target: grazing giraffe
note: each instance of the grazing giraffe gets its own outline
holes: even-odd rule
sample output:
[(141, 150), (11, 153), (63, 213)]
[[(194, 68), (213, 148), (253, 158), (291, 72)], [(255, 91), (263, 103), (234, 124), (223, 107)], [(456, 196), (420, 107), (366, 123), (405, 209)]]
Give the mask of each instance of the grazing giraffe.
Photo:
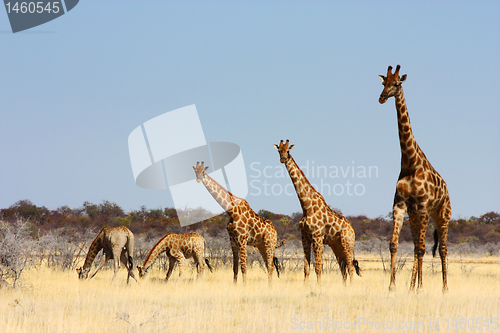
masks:
[(298, 196), (303, 212), (303, 217), (299, 224), (302, 236), (302, 241), (305, 257), (304, 267), (305, 281), (309, 278), (311, 257), (311, 244), (314, 251), (315, 257), (315, 269), (318, 283), (321, 283), (322, 261), (322, 256), (325, 243), (332, 248), (338, 262), (344, 282), (346, 284), (348, 274), (351, 281), (354, 270), (360, 276), (360, 269), (357, 260), (354, 259), (354, 252), (355, 234), (353, 229), (347, 218), (334, 211), (327, 205), (323, 196), (318, 192), (314, 188), (309, 182), (288, 151), (293, 149), (295, 145), (289, 145), (289, 139), (284, 144), (282, 139), (279, 145), (274, 145), (278, 151), (280, 156), (280, 162), (285, 164)]
[(274, 256), (275, 248), (279, 247), (285, 243), (284, 238), (278, 245), (276, 229), (271, 221), (260, 216), (252, 210), (247, 201), (234, 195), (228, 191), (204, 172), (209, 168), (204, 166), (204, 162), (197, 162), (196, 167), (192, 167), (196, 174), (196, 180), (203, 183), (209, 192), (230, 217), (227, 229), (230, 239), (233, 255), (233, 262), (234, 282), (237, 283), (238, 267), (240, 259), (243, 282), (246, 282), (247, 258), (247, 245), (256, 247), (259, 251), (263, 259), (268, 272), (268, 282), (271, 283), (273, 270), (275, 266), (279, 277), (278, 265), (277, 258)]
[[(112, 227), (104, 226), (92, 243), (87, 254), (83, 267), (76, 269), (80, 279), (92, 279), (108, 260), (114, 259), (114, 274), (111, 282), (113, 282), (120, 267), (120, 261), (124, 264), (128, 271), (127, 282), (128, 284), (130, 276), (137, 281), (134, 275), (133, 268), (134, 235), (129, 229), (124, 226)], [(92, 264), (96, 256), (102, 249), (103, 251), (103, 257), (97, 268), (89, 275)]]
[(396, 261), (400, 232), (404, 217), (408, 212), (414, 247), (414, 262), (410, 286), (410, 291), (415, 288), (416, 278), (418, 274), (418, 289), (422, 288), (422, 263), (425, 252), (425, 239), (426, 231), (429, 221), (429, 217), (433, 218), (435, 226), (434, 237), (435, 243), (432, 251), (434, 257), (438, 241), (442, 267), (443, 291), (447, 291), (447, 271), (446, 264), (448, 227), (451, 216), (451, 208), (449, 196), (445, 181), (432, 166), (415, 140), (412, 131), (408, 112), (401, 84), (406, 80), (406, 74), (399, 78), (400, 65), (397, 66), (393, 75), (391, 66), (388, 67), (387, 76), (378, 75), (384, 86), (378, 102), (384, 104), (390, 96), (395, 98), (397, 114), (401, 152), (401, 169), (396, 187), (393, 209), (394, 228), (392, 238), (390, 242), (391, 262), (391, 272), (390, 289), (395, 289)]
[(170, 279), (176, 260), (179, 266), (179, 277), (182, 277), (184, 263), (185, 259), (193, 258), (197, 267), (198, 276), (202, 275), (206, 263), (211, 272), (212, 270), (208, 260), (204, 257), (205, 241), (204, 237), (197, 233), (193, 233), (181, 234), (169, 233), (159, 240), (153, 247), (149, 253), (142, 266), (137, 266), (138, 271), (141, 278), (147, 274), (150, 268), (160, 255), (165, 251), (169, 261), (169, 268), (166, 276), (166, 280)]

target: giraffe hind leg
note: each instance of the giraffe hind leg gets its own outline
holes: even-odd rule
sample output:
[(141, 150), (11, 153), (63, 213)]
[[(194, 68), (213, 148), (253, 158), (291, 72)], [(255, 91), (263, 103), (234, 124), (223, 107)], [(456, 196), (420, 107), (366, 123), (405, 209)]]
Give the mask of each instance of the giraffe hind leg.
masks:
[(439, 251), (442, 267), (443, 288), (443, 292), (446, 292), (448, 290), (447, 283), (447, 242), (448, 228), (449, 222), (451, 218), (451, 207), (448, 199), (443, 205), (439, 213), (434, 215), (433, 218), (436, 228), (435, 234), (437, 234), (439, 241)]

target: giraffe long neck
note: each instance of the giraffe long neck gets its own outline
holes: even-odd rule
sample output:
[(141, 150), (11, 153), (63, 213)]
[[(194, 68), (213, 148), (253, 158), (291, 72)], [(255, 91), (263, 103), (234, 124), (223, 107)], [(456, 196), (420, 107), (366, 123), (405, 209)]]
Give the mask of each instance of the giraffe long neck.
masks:
[(295, 188), (297, 194), (303, 210), (305, 212), (310, 209), (313, 205), (314, 201), (320, 200), (324, 200), (323, 196), (318, 192), (314, 188), (310, 183), (306, 177), (303, 172), (298, 166), (294, 160), (291, 155), (290, 155), (285, 164)]
[(90, 247), (85, 260), (84, 264), (82, 268), (86, 269), (90, 268), (95, 258), (99, 252), (103, 247), (103, 242), (102, 240), (104, 232), (102, 229), (101, 231), (98, 235), (94, 240)]
[(231, 213), (232, 209), (242, 201), (242, 199), (235, 196), (217, 182), (214, 179), (207, 175), (206, 174), (203, 180), (203, 183), (209, 192), (219, 204), (226, 212)]
[(166, 235), (152, 248), (148, 255), (143, 264), (143, 268), (146, 269), (150, 266), (156, 261), (160, 254), (161, 254), (167, 250), (171, 245), (170, 239), (169, 235)]
[(401, 151), (401, 172), (411, 172), (417, 165), (417, 159), (418, 155), (423, 154), (414, 137), (411, 126), (408, 112), (403, 91), (400, 94), (395, 96), (395, 101), (397, 112), (399, 135)]

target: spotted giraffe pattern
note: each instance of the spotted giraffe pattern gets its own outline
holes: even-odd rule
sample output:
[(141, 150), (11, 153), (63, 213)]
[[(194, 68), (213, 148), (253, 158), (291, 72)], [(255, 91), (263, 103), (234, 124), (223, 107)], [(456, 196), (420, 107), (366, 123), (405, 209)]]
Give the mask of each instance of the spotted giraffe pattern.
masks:
[(197, 162), (196, 167), (192, 167), (196, 175), (197, 182), (202, 182), (210, 193), (219, 204), (228, 214), (230, 218), (227, 228), (233, 253), (233, 262), (234, 282), (237, 283), (238, 270), (240, 261), (243, 282), (246, 282), (247, 262), (247, 245), (252, 246), (258, 249), (263, 259), (268, 272), (268, 282), (271, 283), (274, 268), (277, 264), (273, 261), (275, 249), (285, 243), (283, 239), (278, 245), (276, 229), (271, 221), (260, 216), (252, 210), (247, 201), (234, 195), (228, 191), (204, 172), (209, 168), (204, 166), (204, 162)]
[(327, 205), (323, 196), (318, 192), (314, 188), (309, 182), (288, 151), (294, 148), (294, 144), (289, 146), (289, 139), (284, 144), (282, 139), (279, 145), (274, 145), (278, 151), (280, 156), (280, 162), (285, 164), (294, 186), (300, 202), (303, 212), (303, 217), (299, 224), (302, 236), (302, 241), (305, 257), (304, 267), (305, 279), (306, 281), (310, 275), (311, 252), (311, 245), (315, 255), (315, 270), (318, 283), (321, 282), (322, 263), (322, 259), (324, 244), (329, 245), (332, 249), (338, 262), (344, 282), (346, 282), (348, 274), (351, 281), (354, 270), (359, 276), (360, 274), (358, 263), (354, 258), (354, 252), (355, 234), (353, 229), (347, 218), (334, 211)]
[[(114, 274), (112, 280), (113, 282), (120, 267), (120, 262), (124, 264), (128, 271), (127, 282), (128, 284), (130, 276), (137, 281), (134, 275), (133, 268), (134, 235), (129, 229), (124, 226), (112, 227), (104, 226), (92, 243), (87, 254), (83, 267), (78, 268), (77, 271), (80, 279), (92, 279), (96, 274), (104, 265), (107, 261), (113, 259), (114, 261)], [(89, 275), (90, 270), (96, 256), (103, 249), (103, 256), (101, 261), (95, 270)]]
[[(445, 182), (438, 172), (434, 169), (417, 143), (413, 135), (408, 112), (403, 91), (402, 84), (406, 79), (406, 74), (399, 77), (400, 66), (398, 65), (393, 75), (391, 66), (388, 67), (387, 76), (379, 75), (384, 87), (378, 101), (383, 104), (391, 97), (395, 97), (401, 152), (401, 170), (397, 182), (393, 208), (394, 228), (390, 244), (391, 260), (391, 274), (390, 289), (395, 289), (396, 261), (400, 232), (404, 217), (408, 212), (414, 247), (414, 262), (410, 286), (411, 291), (415, 288), (416, 279), (418, 275), (418, 289), (422, 288), (422, 264), (425, 251), (425, 236), (430, 216), (435, 222), (435, 240), (439, 242), (439, 250), (442, 266), (443, 291), (447, 291), (447, 269), (446, 265), (448, 225), (451, 218), (451, 206), (447, 187)], [(434, 254), (437, 244), (436, 242), (433, 249)]]
[(169, 233), (159, 240), (150, 251), (142, 266), (137, 266), (141, 278), (145, 276), (160, 254), (165, 252), (169, 260), (169, 268), (166, 277), (166, 281), (170, 278), (175, 264), (177, 261), (179, 268), (179, 277), (181, 277), (183, 272), (184, 263), (186, 259), (193, 258), (197, 268), (198, 278), (202, 275), (205, 268), (205, 264), (206, 262), (210, 270), (212, 270), (204, 256), (205, 242), (204, 237), (197, 233), (177, 234), (173, 233)]

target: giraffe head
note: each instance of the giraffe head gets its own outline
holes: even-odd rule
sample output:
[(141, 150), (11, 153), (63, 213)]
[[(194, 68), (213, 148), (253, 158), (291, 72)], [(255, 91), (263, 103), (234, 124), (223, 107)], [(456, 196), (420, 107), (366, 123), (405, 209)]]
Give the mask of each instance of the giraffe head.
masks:
[(81, 268), (77, 268), (76, 270), (78, 274), (79, 279), (87, 279), (88, 277), (89, 272), (91, 267), (83, 269), (83, 267), (79, 267)]
[(280, 157), (280, 161), (281, 163), (285, 163), (288, 159), (290, 157), (289, 152), (291, 150), (294, 148), (294, 144), (290, 145), (289, 144), (289, 140), (287, 139), (287, 140), (284, 144), (282, 139), (279, 145), (275, 144), (274, 143), (274, 147), (278, 150)]
[(206, 167), (205, 168), (204, 163), (202, 160), (201, 165), (198, 161), (195, 168), (193, 165), (192, 168), (195, 172), (196, 176), (196, 180), (198, 183), (202, 182), (205, 176), (205, 171), (209, 168), (208, 166)]
[(139, 277), (142, 278), (148, 273), (149, 269), (152, 266), (147, 267), (147, 268), (142, 267), (144, 266), (137, 266), (137, 268), (139, 273)]
[(387, 77), (380, 75), (378, 75), (384, 86), (384, 88), (379, 98), (379, 103), (384, 104), (388, 98), (399, 95), (401, 93), (402, 89), (401, 83), (405, 82), (407, 74), (405, 74), (400, 77), (399, 76), (400, 65), (397, 65), (395, 72), (392, 75), (392, 66), (388, 66)]

